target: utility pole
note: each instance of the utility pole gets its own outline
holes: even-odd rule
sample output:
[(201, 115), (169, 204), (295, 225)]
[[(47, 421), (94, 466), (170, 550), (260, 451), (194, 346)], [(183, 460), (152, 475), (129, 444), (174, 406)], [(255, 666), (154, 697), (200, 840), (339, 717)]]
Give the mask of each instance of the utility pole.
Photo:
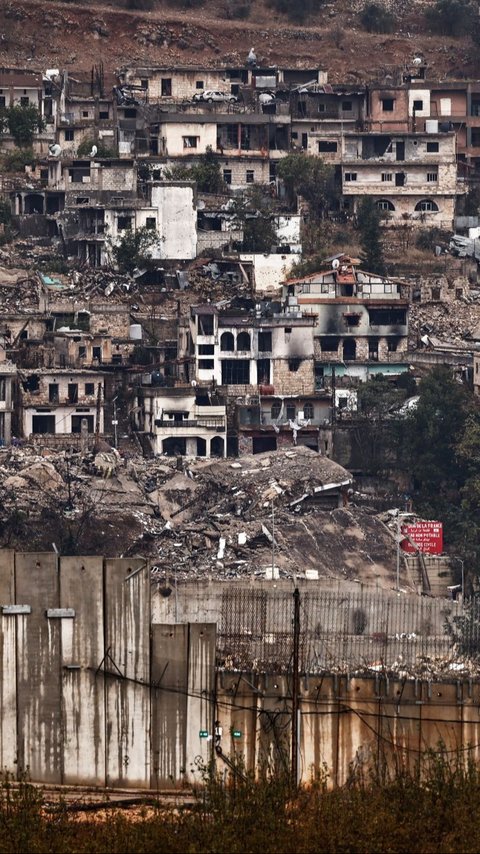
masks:
[(118, 395), (113, 398), (112, 404), (113, 402), (113, 417), (112, 424), (114, 428), (114, 447), (117, 448), (118, 446), (118, 436), (117, 429), (118, 425), (117, 414), (117, 408), (116, 403)]
[(276, 579), (275, 578), (275, 529), (274, 508), (274, 500), (272, 497), (272, 580)]
[(293, 631), (293, 676), (292, 699), (292, 731), (291, 754), (291, 777), (292, 787), (296, 788), (298, 785), (298, 764), (299, 730), (298, 724), (299, 712), (299, 664), (300, 642), (300, 593), (298, 588), (296, 587), (293, 594), (294, 604)]

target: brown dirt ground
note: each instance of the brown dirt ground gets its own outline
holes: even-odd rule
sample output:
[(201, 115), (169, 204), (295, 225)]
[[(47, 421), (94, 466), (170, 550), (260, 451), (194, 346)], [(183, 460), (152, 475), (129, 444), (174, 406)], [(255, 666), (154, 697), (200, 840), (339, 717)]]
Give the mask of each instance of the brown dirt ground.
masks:
[(113, 6), (22, 0), (6, 0), (0, 7), (0, 64), (6, 66), (31, 66), (35, 68), (68, 67), (87, 70), (102, 60), (108, 72), (128, 63), (194, 65), (243, 64), (250, 46), (254, 44), (260, 63), (327, 68), (331, 82), (358, 82), (384, 75), (420, 53), (428, 60), (431, 78), (478, 76), (478, 61), (471, 40), (433, 37), (425, 33), (421, 10), (412, 12), (399, 23), (397, 33), (390, 35), (368, 34), (360, 29), (357, 16), (345, 0), (332, 3), (317, 15), (314, 26), (294, 25), (260, 1), (256, 3), (251, 17), (246, 21), (226, 20), (225, 15), (225, 0), (212, 0), (207, 7), (182, 12), (159, 1), (153, 12), (130, 11)]

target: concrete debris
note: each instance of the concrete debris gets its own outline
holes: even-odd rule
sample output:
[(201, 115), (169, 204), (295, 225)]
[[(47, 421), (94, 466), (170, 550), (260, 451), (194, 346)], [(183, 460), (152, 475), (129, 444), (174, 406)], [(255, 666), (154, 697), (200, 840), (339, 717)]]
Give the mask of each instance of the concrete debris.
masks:
[[(273, 553), (276, 574), (282, 578), (305, 577), (308, 571), (325, 577), (350, 581), (357, 579), (391, 588), (394, 583), (395, 543), (383, 524), (369, 513), (347, 504), (347, 495), (340, 483), (351, 483), (348, 473), (339, 465), (306, 448), (242, 457), (233, 469), (230, 460), (189, 460), (188, 471), (178, 470), (176, 458), (143, 459), (139, 454), (42, 450), (26, 445), (0, 450), (0, 519), (3, 545), (21, 546), (26, 526), (31, 547), (50, 551), (52, 540), (65, 552), (68, 537), (77, 537), (76, 553), (145, 554), (152, 560), (152, 580), (161, 583), (174, 572), (177, 579), (263, 577), (271, 570)], [(330, 490), (316, 491), (319, 486), (336, 485)], [(18, 512), (23, 522), (18, 528)]]

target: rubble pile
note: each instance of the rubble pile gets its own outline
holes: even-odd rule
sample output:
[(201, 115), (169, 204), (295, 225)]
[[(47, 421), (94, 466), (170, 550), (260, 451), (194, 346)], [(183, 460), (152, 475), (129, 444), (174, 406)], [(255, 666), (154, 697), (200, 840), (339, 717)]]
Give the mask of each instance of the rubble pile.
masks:
[(420, 337), (426, 334), (435, 336), (449, 343), (453, 343), (471, 351), (471, 343), (467, 343), (472, 334), (480, 324), (480, 301), (473, 299), (469, 302), (458, 300), (450, 304), (445, 302), (439, 303), (434, 302), (426, 303), (411, 303), (409, 311), (409, 320), (410, 342), (411, 347), (415, 348)]
[(318, 500), (326, 488), (347, 489), (351, 476), (340, 466), (306, 448), (290, 450), (242, 457), (239, 462), (223, 461), (198, 463), (183, 474), (178, 473), (150, 494), (165, 522), (161, 537), (155, 544), (156, 557), (152, 573), (161, 582), (174, 571), (177, 578), (190, 578), (196, 574), (219, 578), (237, 578), (243, 576), (304, 577), (309, 569), (323, 576), (347, 579), (365, 577), (389, 584), (389, 566), (394, 567), (392, 540), (382, 525), (372, 516), (355, 508), (319, 509)]
[[(364, 580), (390, 587), (395, 560), (393, 540), (381, 522), (368, 512), (352, 506), (335, 507), (352, 482), (347, 470), (305, 447), (244, 457), (240, 460), (196, 461), (186, 464), (167, 456), (148, 461), (139, 455), (122, 456), (109, 448), (94, 452), (38, 450), (30, 445), (0, 450), (0, 496), (3, 546), (24, 548), (27, 535), (30, 548), (51, 550), (53, 541), (63, 553), (146, 554), (152, 561), (152, 578), (160, 583), (173, 574), (179, 579), (206, 577), (225, 579), (247, 576), (312, 577), (307, 571), (318, 571), (318, 577)], [(322, 504), (327, 493), (332, 495), (328, 505)]]

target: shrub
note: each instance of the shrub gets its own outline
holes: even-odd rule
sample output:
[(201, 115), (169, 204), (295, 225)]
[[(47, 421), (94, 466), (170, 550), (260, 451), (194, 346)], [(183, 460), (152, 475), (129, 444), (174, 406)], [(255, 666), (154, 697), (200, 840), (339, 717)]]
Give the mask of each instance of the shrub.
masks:
[(154, 8), (155, 4), (154, 0), (127, 0), (126, 8), (131, 10), (135, 10), (148, 11)]
[(240, 2), (236, 2), (236, 0), (227, 0), (225, 11), (225, 17), (229, 19), (245, 20), (245, 19), (249, 18), (251, 12), (252, 0), (240, 0)]
[(223, 180), (218, 159), (209, 146), (206, 153), (199, 158), (198, 162), (190, 166), (186, 166), (179, 164), (164, 170), (163, 177), (167, 180), (183, 180), (196, 181), (199, 192), (223, 194), (226, 190), (226, 186)]
[(306, 22), (309, 18), (323, 6), (325, 0), (295, 0), (270, 0), (270, 5), (274, 7), (276, 11), (286, 14), (291, 21), (298, 23)]
[(114, 150), (106, 146), (100, 141), (90, 139), (86, 139), (78, 146), (77, 153), (77, 157), (84, 157), (89, 155), (93, 145), (97, 146), (97, 152), (96, 156), (100, 158), (113, 158), (117, 156)]
[(21, 149), (8, 153), (3, 156), (3, 169), (7, 172), (24, 172), (27, 165), (35, 166), (35, 158), (32, 149)]
[(435, 246), (445, 241), (445, 234), (441, 229), (435, 228), (429, 229), (422, 229), (417, 236), (415, 244), (418, 249), (425, 250), (433, 250)]
[(438, 34), (459, 37), (471, 33), (475, 28), (478, 18), (478, 10), (475, 10), (472, 3), (467, 0), (437, 0), (434, 6), (427, 9), (425, 15), (427, 24), (431, 31)]
[(377, 3), (368, 3), (360, 14), (360, 20), (363, 28), (369, 32), (384, 33), (389, 33), (393, 31), (395, 27), (395, 18), (389, 11)]

